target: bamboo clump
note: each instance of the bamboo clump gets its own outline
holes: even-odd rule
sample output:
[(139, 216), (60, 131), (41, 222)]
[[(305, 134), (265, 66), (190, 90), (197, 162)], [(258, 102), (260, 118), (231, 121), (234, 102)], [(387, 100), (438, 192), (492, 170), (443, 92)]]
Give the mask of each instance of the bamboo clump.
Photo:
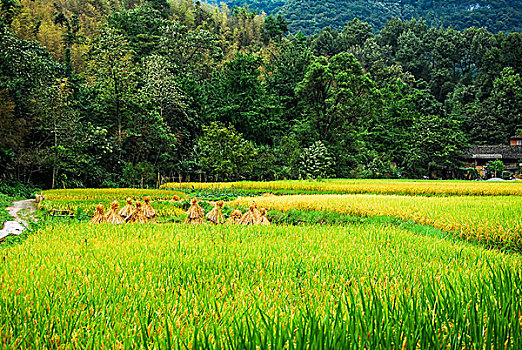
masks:
[(228, 220), (227, 219), (227, 224), (237, 225), (242, 216), (243, 215), (241, 211), (237, 209), (236, 209), (232, 211)]
[(118, 213), (119, 204), (117, 200), (114, 200), (111, 204), (111, 209), (106, 213), (105, 218), (108, 223), (115, 224), (121, 224), (125, 222), (125, 219)]
[(207, 219), (211, 222), (215, 224), (222, 224), (226, 221), (223, 215), (222, 210), (224, 204), (225, 203), (221, 200), (216, 203), (214, 207), (206, 216)]
[(107, 221), (104, 214), (104, 207), (102, 203), (99, 203), (96, 207), (94, 216), (91, 220), (90, 223), (93, 224), (98, 224), (107, 222)]
[(185, 223), (194, 224), (201, 224), (205, 223), (204, 216), (205, 218), (205, 214), (203, 210), (198, 204), (197, 202), (198, 202), (196, 198), (193, 198), (191, 202), (191, 206), (187, 212), (187, 217), (185, 221)]
[(129, 217), (126, 222), (133, 223), (146, 223), (150, 220), (145, 216), (143, 209), (143, 205), (141, 202), (137, 201), (136, 203), (136, 207), (133, 212)]
[(143, 212), (146, 217), (148, 220), (149, 221), (155, 221), (155, 218), (157, 214), (156, 212), (150, 204), (151, 198), (150, 196), (145, 196), (147, 197), (144, 197), (145, 204), (143, 206)]

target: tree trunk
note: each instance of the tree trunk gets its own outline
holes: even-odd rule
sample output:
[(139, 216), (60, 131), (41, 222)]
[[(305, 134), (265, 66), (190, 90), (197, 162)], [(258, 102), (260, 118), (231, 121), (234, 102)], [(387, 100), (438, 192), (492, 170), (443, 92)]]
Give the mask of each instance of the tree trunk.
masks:
[(56, 176), (57, 168), (56, 170), (57, 162), (57, 146), (58, 142), (57, 137), (57, 129), (56, 120), (55, 118), (53, 127), (54, 126), (53, 130), (54, 136), (54, 158), (53, 162), (52, 179), (52, 184), (51, 188), (54, 189), (55, 187), (56, 180)]
[(121, 148), (122, 138), (122, 132), (121, 117), (121, 113), (120, 108), (121, 110), (120, 101), (120, 95), (118, 81), (114, 72), (113, 70), (114, 91), (115, 95), (116, 113), (117, 120), (118, 126), (118, 144)]

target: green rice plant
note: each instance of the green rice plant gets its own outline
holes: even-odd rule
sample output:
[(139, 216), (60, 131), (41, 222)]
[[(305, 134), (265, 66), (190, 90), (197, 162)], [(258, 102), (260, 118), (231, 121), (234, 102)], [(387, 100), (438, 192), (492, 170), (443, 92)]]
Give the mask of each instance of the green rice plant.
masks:
[(432, 349), (519, 349), (522, 345), (521, 311), (522, 281), (520, 256), (485, 249), (479, 246), (412, 234), (405, 230), (385, 224), (334, 226), (282, 226), (258, 227), (164, 224), (127, 225), (123, 226), (49, 223), (47, 227), (27, 239), (24, 244), (0, 251), (0, 342), (7, 348), (75, 348), (159, 349), (176, 348), (278, 348), (299, 349), (311, 348)]
[(293, 196), (279, 196), (244, 198), (229, 202), (229, 206), (248, 206), (254, 199), (258, 206), (281, 211), (300, 210), (323, 211), (332, 211), (343, 214), (367, 217), (374, 216), (390, 216), (405, 220), (410, 220), (423, 225), (429, 225), (447, 232), (451, 232), (463, 239), (478, 241), (488, 246), (522, 252), (522, 212), (519, 208), (522, 204), (522, 196), (501, 196), (489, 197), (467, 196), (436, 197), (379, 195), (295, 195)]

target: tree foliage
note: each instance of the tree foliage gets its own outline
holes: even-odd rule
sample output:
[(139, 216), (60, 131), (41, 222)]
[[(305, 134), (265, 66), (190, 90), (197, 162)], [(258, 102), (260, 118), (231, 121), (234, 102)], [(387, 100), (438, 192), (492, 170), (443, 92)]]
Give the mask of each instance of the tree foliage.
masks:
[(202, 171), (207, 173), (217, 181), (228, 181), (241, 179), (252, 171), (254, 159), (256, 155), (253, 143), (244, 139), (241, 134), (236, 132), (233, 127), (223, 127), (216, 123), (212, 123), (208, 126), (204, 126), (202, 136), (199, 140), (198, 145), (199, 161)]
[[(522, 36), (513, 24), (509, 35), (466, 25), (491, 21), (473, 17), (499, 8), (492, 3), (490, 8), (473, 8), (454, 28), (439, 25), (453, 16), (436, 12), (432, 2), (396, 2), (252, 1), (247, 9), (234, 2), (213, 5), (197, 1), (112, 1), (96, 0), (59, 2), (22, 0), (16, 2), (2, 1), (0, 35), (0, 179), (11, 178), (45, 187), (112, 186), (155, 186), (159, 178), (189, 177), (225, 180), (246, 179), (267, 180), (304, 177), (453, 177), (461, 165), (460, 154), (471, 144), (507, 144), (522, 126)], [(417, 6), (433, 10), (422, 20), (401, 18), (418, 15)], [(494, 30), (512, 25), (504, 18), (490, 28)], [(348, 5), (343, 13), (336, 13), (340, 3)], [(447, 6), (443, 1), (437, 9)]]

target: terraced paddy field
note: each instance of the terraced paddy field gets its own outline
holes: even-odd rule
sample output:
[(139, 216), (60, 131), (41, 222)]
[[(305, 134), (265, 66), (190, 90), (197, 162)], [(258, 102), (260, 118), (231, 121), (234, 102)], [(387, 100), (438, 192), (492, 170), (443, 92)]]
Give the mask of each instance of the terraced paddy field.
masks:
[(478, 241), (486, 246), (522, 252), (522, 196), (449, 196), (439, 197), (383, 195), (293, 195), (289, 196), (276, 196), (249, 198), (244, 198), (231, 202), (230, 205), (247, 206), (255, 199), (260, 207), (282, 211), (292, 210), (296, 209), (310, 211), (331, 211), (343, 214), (367, 217), (372, 216), (388, 216), (432, 226), (455, 235), (466, 240)]
[(467, 195), (474, 196), (517, 195), (522, 195), (522, 181), (508, 182), (464, 181), (437, 181), (415, 180), (361, 180), (334, 179), (319, 181), (305, 181), (291, 180), (285, 181), (251, 182), (250, 181), (221, 183), (166, 183), (161, 188), (182, 190), (193, 189), (218, 190), (229, 189), (266, 192), (274, 192), (284, 194), (306, 193), (311, 194), (319, 193), (342, 194), (361, 194), (365, 193), (376, 194), (391, 194), (433, 196)]
[[(130, 190), (65, 190), (45, 192), (44, 210), (67, 204), (88, 210), (101, 201), (107, 203), (130, 196), (136, 199), (151, 195), (164, 220), (150, 224), (88, 225), (88, 218), (46, 220), (21, 243), (0, 250), (0, 343), (4, 348), (119, 349), (213, 348), (306, 349), (324, 348), (337, 349), (522, 349), (522, 261), (516, 236), (520, 231), (520, 196), (301, 195), (240, 198), (226, 204), (226, 209), (245, 208), (254, 200), (274, 215), (291, 210), (301, 213), (328, 212), (369, 218), (364, 221), (339, 225), (276, 225), (268, 226), (188, 225), (168, 222), (175, 216), (182, 222), (183, 216), (179, 203), (169, 202), (172, 192)], [(414, 223), (423, 229), (372, 220), (383, 216)], [(479, 237), (484, 232), (495, 238), (494, 243)], [(437, 232), (447, 233), (451, 238), (442, 238)]]

